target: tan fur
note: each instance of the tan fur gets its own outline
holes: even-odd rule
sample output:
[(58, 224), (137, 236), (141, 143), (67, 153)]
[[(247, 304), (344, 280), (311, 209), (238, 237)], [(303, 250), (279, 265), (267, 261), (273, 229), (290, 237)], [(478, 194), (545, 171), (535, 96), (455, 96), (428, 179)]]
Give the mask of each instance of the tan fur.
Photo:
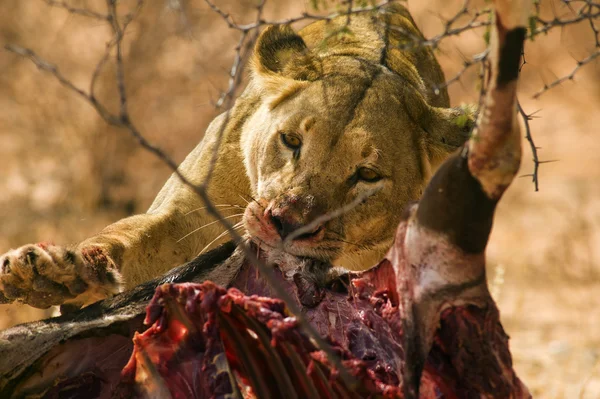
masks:
[[(360, 270), (373, 266), (390, 246), (403, 209), (408, 202), (417, 199), (431, 174), (445, 157), (466, 139), (470, 127), (455, 123), (464, 110), (450, 109), (447, 91), (442, 90), (436, 95), (432, 87), (445, 81), (442, 72), (430, 49), (413, 44), (422, 37), (405, 7), (396, 4), (378, 12), (352, 15), (348, 26), (346, 17), (312, 23), (297, 34), (288, 27), (270, 27), (259, 37), (253, 61), (251, 81), (230, 112), (217, 117), (208, 128), (202, 141), (181, 164), (182, 173), (196, 184), (205, 183), (215, 145), (222, 139), (208, 188), (210, 196), (232, 223), (239, 222), (248, 202), (244, 225), (254, 239), (266, 243), (254, 229), (267, 213), (283, 209), (303, 224), (352, 202), (355, 198), (376, 187), (381, 189), (360, 205), (324, 224), (324, 232), (313, 245), (272, 245), (274, 249), (296, 255), (318, 257), (349, 269)], [(107, 294), (132, 287), (194, 257), (228, 239), (228, 235), (214, 241), (225, 229), (206, 213), (198, 196), (173, 176), (167, 182), (146, 214), (123, 219), (76, 246), (72, 259), (57, 258), (53, 270), (59, 271), (74, 261), (77, 275), (91, 288), (102, 284)], [(60, 301), (28, 301), (26, 293), (35, 290), (35, 284), (16, 275), (32, 266), (25, 256), (32, 246), (7, 253), (0, 260), (10, 266), (0, 269), (0, 288), (9, 299), (17, 299), (42, 307), (61, 301), (86, 302), (91, 291), (68, 295)], [(81, 271), (91, 267), (79, 254), (90, 248), (99, 248), (114, 265), (107, 278)], [(384, 176), (377, 184), (352, 180), (360, 166), (368, 166)], [(282, 142), (281, 133), (295, 134), (303, 140), (297, 157)], [(40, 253), (54, 250), (36, 246)], [(49, 272), (45, 277), (52, 280), (55, 273)]]

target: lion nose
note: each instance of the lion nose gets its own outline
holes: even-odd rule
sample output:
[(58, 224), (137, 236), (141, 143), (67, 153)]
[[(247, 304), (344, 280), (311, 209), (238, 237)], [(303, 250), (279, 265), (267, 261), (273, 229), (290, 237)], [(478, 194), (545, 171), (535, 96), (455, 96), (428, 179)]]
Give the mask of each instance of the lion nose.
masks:
[[(322, 223), (309, 231), (305, 228), (321, 214), (320, 209), (312, 196), (299, 196), (287, 194), (274, 199), (265, 210), (264, 216), (275, 230), (282, 240), (288, 239), (299, 240), (313, 238), (317, 239), (322, 236), (323, 228)], [(303, 228), (303, 231), (293, 234), (297, 230)]]
[[(282, 240), (287, 238), (291, 234), (297, 230), (306, 226), (304, 218), (294, 213), (291, 209), (285, 207), (266, 210), (270, 222)], [(310, 238), (317, 235), (323, 227), (320, 225), (308, 232), (304, 232), (301, 234), (293, 237), (293, 240), (300, 240)]]
[(273, 215), (271, 212), (270, 219), (272, 224), (281, 238), (284, 239), (290, 234), (294, 231), (302, 226), (302, 224), (293, 221), (285, 220), (288, 219), (281, 216)]

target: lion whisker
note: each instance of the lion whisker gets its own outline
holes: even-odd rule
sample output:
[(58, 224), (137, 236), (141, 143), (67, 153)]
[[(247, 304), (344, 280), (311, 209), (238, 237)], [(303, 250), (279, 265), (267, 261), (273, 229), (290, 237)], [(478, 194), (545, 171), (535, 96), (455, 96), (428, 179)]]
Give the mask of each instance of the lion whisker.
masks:
[(249, 205), (249, 201), (248, 201), (240, 194), (238, 194), (239, 197), (245, 202), (246, 202), (247, 205)]
[[(200, 255), (214, 243), (228, 233), (230, 232), (227, 228), (226, 230), (221, 233), (213, 240), (209, 243), (202, 249), (198, 255), (199, 256)], [(238, 222), (232, 226), (232, 230), (237, 230), (244, 227), (242, 222)]]
[[(216, 220), (214, 221), (206, 224), (195, 229), (179, 239), (177, 242), (178, 243), (187, 237), (204, 228), (209, 226), (220, 222), (220, 220)], [(243, 216), (243, 212), (242, 213), (232, 215), (228, 216), (222, 218), (224, 219), (230, 219), (230, 218)]]
[[(214, 207), (221, 208), (221, 210), (238, 209), (246, 209), (243, 206), (235, 204), (217, 204), (219, 205), (214, 205)], [(207, 208), (207, 206), (203, 206), (192, 210), (184, 214), (187, 216), (190, 214)], [(222, 208), (222, 207), (228, 207), (230, 208)]]
[[(254, 202), (255, 202), (260, 205), (260, 204), (253, 196), (249, 195), (246, 195)], [(246, 199), (242, 198), (245, 201), (249, 204), (249, 203)], [(239, 196), (241, 197), (241, 195)]]
[(326, 231), (334, 234), (339, 237), (334, 237), (329, 238), (329, 240), (342, 242), (348, 244), (353, 245), (361, 249), (367, 250), (373, 247), (373, 245), (366, 243), (359, 243), (346, 240), (340, 237), (343, 237), (343, 234), (336, 231), (330, 228), (325, 228)]
[[(248, 197), (253, 201), (251, 202), (255, 202), (260, 205), (260, 203), (254, 197), (250, 195), (245, 195)], [(251, 203), (246, 199), (242, 196), (242, 195), (238, 194), (239, 197), (249, 205)]]

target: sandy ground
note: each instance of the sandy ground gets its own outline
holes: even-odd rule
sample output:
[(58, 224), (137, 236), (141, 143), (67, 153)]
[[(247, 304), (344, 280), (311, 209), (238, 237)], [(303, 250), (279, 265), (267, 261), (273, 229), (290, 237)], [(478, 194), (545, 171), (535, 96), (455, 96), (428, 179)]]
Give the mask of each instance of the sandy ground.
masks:
[[(575, 79), (535, 100), (531, 96), (546, 83), (568, 72), (594, 48), (587, 27), (555, 32), (527, 44), (527, 60), (520, 87), (520, 99), (526, 112), (539, 111), (531, 126), (542, 160), (558, 160), (540, 167), (540, 191), (535, 193), (528, 177), (515, 181), (499, 207), (488, 253), (489, 279), (511, 342), (516, 369), (537, 398), (600, 398), (600, 161), (600, 62), (584, 67)], [(29, 64), (5, 52), (0, 53), (0, 252), (26, 243), (49, 240), (63, 244), (80, 241), (114, 220), (145, 210), (170, 171), (117, 130), (107, 128), (91, 108)], [(199, 1), (164, 1), (145, 7), (138, 21), (133, 23), (127, 38), (126, 55), (131, 111), (141, 130), (179, 161), (201, 138), (204, 127), (217, 114), (212, 104), (227, 84), (227, 75), (237, 37)], [(5, 0), (0, 3), (0, 44), (8, 42), (29, 46), (57, 64), (76, 83), (85, 87), (109, 37), (106, 28), (99, 22), (47, 7), (39, 0)], [(446, 42), (437, 53), (448, 78), (459, 72), (462, 58), (483, 50), (482, 30)], [(419, 1), (408, 1), (414, 17), (429, 38), (443, 29), (439, 17), (449, 17), (462, 1)], [(0, 306), (0, 328), (50, 315), (51, 310), (41, 311), (18, 305)], [(477, 89), (474, 70), (449, 88), (454, 105), (474, 101)], [(302, 9), (298, 2), (267, 2), (266, 16), (290, 17)], [(252, 20), (251, 1), (218, 2), (239, 21)], [(98, 94), (109, 101), (115, 96), (111, 65), (99, 80)], [(525, 146), (522, 174), (531, 173), (531, 154)], [(102, 1), (73, 1), (75, 5), (101, 10)], [(564, 8), (546, 3), (546, 12), (565, 13)], [(176, 4), (184, 4), (185, 14), (178, 11)]]

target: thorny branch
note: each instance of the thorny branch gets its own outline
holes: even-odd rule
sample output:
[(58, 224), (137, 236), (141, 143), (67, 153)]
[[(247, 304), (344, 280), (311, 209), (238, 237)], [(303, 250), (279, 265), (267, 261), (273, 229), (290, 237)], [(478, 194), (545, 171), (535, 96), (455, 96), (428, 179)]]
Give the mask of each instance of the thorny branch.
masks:
[[(460, 81), (464, 74), (473, 67), (478, 66), (483, 69), (483, 65), (487, 59), (488, 53), (487, 50), (482, 53), (475, 55), (472, 59), (463, 61), (463, 68), (456, 74), (441, 85), (433, 87), (435, 94), (439, 94), (440, 90), (444, 89), (448, 87), (454, 83)], [(480, 99), (485, 94), (484, 92), (480, 93)]]
[[(110, 24), (113, 36), (106, 46), (106, 50), (93, 72), (88, 92), (79, 88), (63, 75), (55, 65), (44, 60), (30, 49), (11, 44), (6, 45), (5, 49), (30, 60), (40, 69), (51, 74), (64, 86), (92, 105), (104, 121), (112, 126), (124, 129), (138, 141), (139, 145), (165, 163), (183, 183), (197, 193), (206, 205), (206, 211), (223, 225), (237, 244), (243, 249), (248, 260), (256, 265), (277, 294), (296, 316), (300, 325), (325, 353), (348, 385), (352, 387), (352, 381), (335, 354), (305, 318), (287, 292), (276, 284), (273, 269), (258, 259), (245, 243), (244, 239), (211, 201), (205, 188), (212, 173), (202, 185), (195, 185), (178, 169), (178, 165), (161, 149), (146, 139), (130, 118), (127, 103), (122, 44), (125, 31), (142, 6), (144, 0), (138, 0), (134, 10), (120, 19), (118, 13), (118, 1), (106, 0), (107, 15), (83, 8), (73, 7), (64, 1), (42, 0), (45, 4), (63, 9), (70, 13), (105, 21)], [(262, 0), (256, 8), (256, 20), (248, 24), (237, 24), (232, 16), (219, 7), (211, 0), (204, 0), (208, 7), (222, 19), (228, 27), (240, 32), (240, 38), (236, 47), (234, 59), (229, 75), (228, 87), (216, 103), (217, 108), (228, 109), (217, 139), (219, 143), (229, 119), (229, 109), (241, 80), (241, 71), (261, 27), (271, 24), (288, 25), (303, 21), (328, 20), (340, 15), (346, 15), (349, 23), (351, 14), (364, 11), (376, 12), (392, 0), (386, 0), (374, 5), (353, 7), (364, 2), (344, 0), (345, 7), (336, 13), (326, 16), (305, 12), (298, 16), (282, 20), (270, 21), (263, 19), (263, 10), (266, 0)], [(535, 97), (540, 95), (567, 80), (572, 80), (577, 72), (600, 55), (599, 32), (597, 25), (600, 14), (600, 3), (589, 0), (560, 0), (571, 12), (572, 16), (567, 18), (542, 19), (538, 14), (531, 23), (530, 38), (548, 32), (556, 27), (565, 27), (586, 21), (595, 37), (595, 51), (579, 62), (571, 73), (545, 86)], [(413, 38), (405, 47), (429, 46), (435, 49), (446, 38), (489, 26), (490, 9), (473, 10), (469, 0), (465, 0), (456, 14), (446, 21), (442, 33), (428, 39)], [(120, 109), (118, 113), (112, 112), (95, 97), (95, 88), (98, 77), (112, 55), (116, 66), (116, 78)], [(476, 65), (481, 65), (481, 77), (485, 72), (486, 52), (464, 62), (462, 70), (446, 82), (439, 90), (461, 80), (466, 71)], [(529, 125), (530, 116), (519, 106), (519, 111), (525, 122), (527, 139), (530, 144), (534, 159), (533, 181), (537, 192), (538, 186), (538, 167), (544, 161), (539, 161)], [(361, 198), (333, 214), (322, 215), (330, 218), (335, 217), (365, 200)], [(218, 145), (216, 145), (211, 165), (211, 171), (216, 161)]]
[(541, 148), (536, 146), (531, 135), (531, 128), (529, 122), (535, 118), (535, 112), (528, 114), (524, 111), (520, 103), (517, 103), (519, 113), (523, 119), (525, 128), (525, 137), (528, 142), (529, 143), (532, 155), (532, 160), (534, 164), (534, 169), (532, 173), (523, 175), (520, 177), (532, 177), (532, 182), (534, 183), (535, 191), (539, 191), (538, 171), (541, 164), (548, 163), (556, 162), (556, 160), (549, 160), (543, 161), (539, 160), (537, 150)]
[[(600, 2), (591, 0), (559, 0), (558, 3), (567, 9), (566, 15), (559, 16), (555, 10), (554, 17), (546, 18), (541, 16), (543, 4), (549, 3), (549, 0), (535, 0), (535, 15), (530, 19), (529, 34), (529, 39), (533, 41), (537, 36), (548, 33), (556, 28), (564, 28), (586, 22), (590, 28), (595, 45), (594, 48), (588, 56), (578, 61), (574, 69), (569, 73), (545, 85), (532, 96), (535, 100), (545, 93), (567, 81), (573, 80), (578, 72), (585, 66), (600, 58), (600, 30), (598, 26), (600, 19)], [(421, 46), (429, 46), (436, 50), (444, 39), (481, 28), (489, 29), (490, 23), (490, 9), (475, 10), (470, 0), (464, 0), (462, 6), (448, 19), (444, 23), (442, 32), (430, 38), (425, 40), (412, 36), (407, 32), (403, 32), (412, 40), (407, 44), (403, 44), (402, 49), (409, 49)], [(480, 66), (481, 73), (479, 81), (481, 85), (480, 96), (480, 104), (485, 92), (482, 77), (486, 67), (487, 51), (464, 60), (462, 68), (442, 85), (433, 88), (435, 93), (461, 80), (464, 75), (475, 66)], [(520, 107), (520, 114), (524, 122), (526, 133), (526, 138), (530, 144), (534, 163), (534, 169), (531, 175), (534, 185), (535, 191), (539, 191), (539, 179), (538, 172), (541, 164), (554, 161), (540, 161), (538, 155), (539, 147), (535, 145), (530, 126), (531, 115), (527, 115)], [(486, 31), (483, 37), (487, 41), (490, 32)]]
[[(470, 0), (464, 0), (462, 7), (449, 19), (445, 21), (443, 31), (431, 38), (423, 40), (412, 36), (413, 42), (410, 46), (406, 45), (404, 48), (418, 47), (425, 46), (437, 49), (443, 40), (453, 36), (457, 36), (465, 32), (474, 30), (478, 28), (486, 27), (490, 26), (491, 8), (485, 8), (481, 10), (473, 10), (470, 4)], [(461, 21), (463, 17), (468, 17), (468, 22), (458, 25), (459, 21)]]
[(64, 1), (46, 0), (41, 0), (50, 6), (64, 9), (68, 11), (69, 13), (97, 19), (107, 21), (110, 19), (109, 15), (101, 14), (84, 8), (80, 8), (74, 7)]
[(594, 52), (585, 58), (577, 62), (576, 67), (568, 74), (555, 80), (552, 82), (544, 85), (542, 89), (534, 94), (533, 97), (537, 99), (538, 98), (549, 90), (561, 84), (566, 81), (570, 80), (574, 80), (576, 74), (581, 68), (590, 63), (600, 56), (600, 45)]
[(538, 175), (538, 171), (540, 163), (537, 152), (538, 148), (535, 144), (531, 135), (531, 130), (529, 122), (533, 118), (533, 114), (527, 114), (523, 109), (520, 103), (517, 103), (519, 113), (523, 119), (525, 128), (525, 137), (529, 143), (532, 154), (533, 159), (534, 167), (532, 174), (523, 176), (532, 176), (532, 182), (534, 183), (535, 191), (539, 191)]
[(268, 21), (261, 18), (252, 23), (243, 25), (235, 23), (231, 15), (221, 9), (211, 0), (204, 0), (205, 3), (227, 23), (228, 27), (242, 32), (247, 31), (251, 31), (267, 25), (289, 25), (305, 21), (330, 20), (341, 15), (345, 16), (367, 11), (371, 11), (375, 12), (394, 0), (385, 0), (375, 5), (360, 7), (349, 7), (345, 10), (338, 12), (332, 13), (327, 16), (306, 12), (304, 12), (298, 16), (285, 19)]

